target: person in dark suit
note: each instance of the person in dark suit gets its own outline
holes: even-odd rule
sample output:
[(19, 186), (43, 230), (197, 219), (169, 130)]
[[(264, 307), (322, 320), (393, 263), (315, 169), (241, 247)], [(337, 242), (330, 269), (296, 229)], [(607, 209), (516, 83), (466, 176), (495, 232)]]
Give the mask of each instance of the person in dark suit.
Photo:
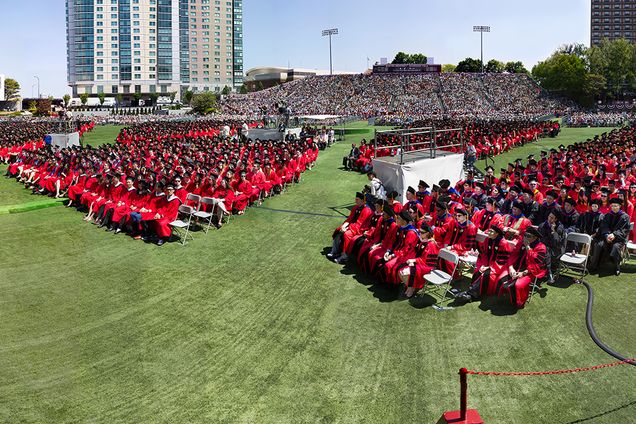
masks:
[(604, 215), (600, 227), (595, 243), (593, 254), (590, 263), (590, 272), (596, 272), (605, 254), (608, 253), (611, 259), (615, 269), (615, 275), (620, 275), (620, 265), (622, 257), (622, 253), (630, 231), (630, 221), (628, 216), (625, 212), (621, 210), (622, 201), (617, 198), (611, 198), (610, 203), (611, 211)]

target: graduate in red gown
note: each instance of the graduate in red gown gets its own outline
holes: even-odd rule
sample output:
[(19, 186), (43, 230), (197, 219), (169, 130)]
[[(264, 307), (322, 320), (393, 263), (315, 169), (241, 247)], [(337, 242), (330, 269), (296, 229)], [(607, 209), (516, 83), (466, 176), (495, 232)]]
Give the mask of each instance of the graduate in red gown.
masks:
[(372, 237), (368, 238), (360, 249), (358, 257), (358, 264), (364, 272), (369, 273), (373, 270), (377, 262), (383, 258), (385, 253), (394, 245), (397, 235), (399, 227), (395, 220), (395, 211), (386, 203), (383, 212), (383, 216), (378, 225), (373, 233)]
[(511, 303), (519, 309), (523, 308), (529, 296), (531, 289), (531, 285), (535, 279), (543, 279), (547, 274), (548, 265), (547, 262), (547, 248), (540, 240), (541, 234), (536, 227), (532, 226), (526, 229), (526, 234), (521, 251), (516, 260), (500, 278), (498, 282), (497, 294), (509, 293)]
[(514, 242), (516, 246), (520, 247), (527, 228), (532, 225), (531, 221), (523, 215), (523, 205), (521, 201), (516, 200), (512, 202), (512, 210), (511, 214), (505, 215), (501, 223), (506, 239)]
[(492, 197), (488, 197), (485, 204), (485, 209), (480, 210), (474, 214), (472, 219), (473, 223), (477, 226), (479, 231), (485, 232), (493, 225), (500, 225), (502, 219), (501, 214), (497, 214), (496, 206), (497, 200)]
[(424, 276), (428, 274), (436, 268), (440, 247), (433, 237), (433, 232), (428, 225), (423, 225), (420, 229), (420, 239), (415, 248), (415, 258), (408, 259), (407, 261), (397, 267), (399, 277), (406, 288), (405, 297), (410, 298), (419, 290), (424, 287), (425, 283)]
[(374, 212), (369, 223), (369, 227), (367, 230), (355, 237), (352, 243), (352, 247), (348, 254), (357, 258), (361, 248), (369, 239), (373, 239), (373, 235), (378, 228), (380, 227), (383, 219), (383, 210), (385, 206), (386, 201), (379, 199), (375, 201), (374, 208)]
[(150, 227), (149, 223), (157, 217), (160, 208), (165, 197), (164, 189), (164, 185), (160, 182), (155, 185), (155, 192), (147, 198), (145, 204), (138, 210), (130, 213), (130, 217), (133, 225), (133, 236), (136, 240), (150, 237)]
[(504, 236), (503, 230), (500, 226), (494, 225), (488, 231), (486, 239), (478, 245), (479, 254), (470, 286), (466, 292), (459, 293), (456, 297), (469, 301), (475, 300), (488, 295), (492, 295), (496, 293), (497, 284), (503, 273), (507, 272), (508, 265), (512, 248)]
[(125, 179), (125, 189), (117, 201), (117, 203), (114, 203), (106, 207), (104, 216), (103, 223), (107, 228), (107, 231), (113, 231), (118, 228), (118, 224), (122, 217), (127, 214), (133, 201), (137, 195), (137, 191), (134, 185), (134, 178), (130, 176)]
[(152, 221), (152, 227), (157, 237), (157, 245), (159, 246), (163, 245), (172, 234), (172, 228), (168, 225), (177, 218), (181, 201), (175, 194), (175, 190), (174, 185), (170, 184), (166, 186), (166, 196), (163, 197), (163, 201), (159, 204), (157, 213)]
[(370, 228), (370, 223), (373, 212), (370, 207), (366, 204), (364, 193), (357, 192), (355, 200), (355, 205), (346, 221), (334, 232), (334, 241), (331, 252), (327, 255), (329, 259), (333, 259), (336, 263), (343, 263), (347, 261), (352, 248), (355, 237), (362, 233)]
[(413, 224), (413, 218), (408, 211), (404, 210), (397, 216), (397, 223), (399, 227), (395, 243), (391, 249), (385, 253), (382, 264), (377, 271), (380, 281), (396, 285), (401, 282), (400, 278), (397, 273), (397, 267), (406, 261), (415, 257), (415, 249), (416, 245), (419, 240), (419, 232)]
[(468, 252), (474, 250), (476, 246), (477, 227), (468, 219), (468, 212), (462, 208), (457, 208), (455, 211), (455, 216), (445, 227), (443, 240), (441, 243), (442, 246), (462, 256)]

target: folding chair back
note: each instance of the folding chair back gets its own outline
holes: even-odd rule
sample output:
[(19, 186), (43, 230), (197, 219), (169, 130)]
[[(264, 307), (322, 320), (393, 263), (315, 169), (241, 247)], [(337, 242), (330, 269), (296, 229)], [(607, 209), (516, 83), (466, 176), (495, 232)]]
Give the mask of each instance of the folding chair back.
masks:
[(214, 214), (216, 206), (217, 200), (209, 197), (202, 197), (199, 205), (211, 205), (209, 212), (201, 210), (194, 214), (196, 217), (207, 221), (207, 224), (204, 230), (206, 234), (207, 234), (212, 224), (212, 221)]
[(190, 215), (194, 214), (195, 210), (193, 207), (188, 205), (183, 204), (179, 206), (179, 213), (181, 213), (185, 215)]
[(558, 274), (566, 274), (572, 271), (579, 278), (581, 278), (587, 274), (587, 264), (591, 250), (592, 239), (590, 235), (582, 233), (569, 233), (566, 237), (565, 246), (569, 248), (571, 246), (575, 247), (574, 252), (567, 252), (561, 255), (559, 259)]
[(453, 269), (451, 273), (450, 272), (451, 279), (451, 281), (454, 277), (459, 261), (459, 256), (455, 253), (449, 250), (445, 249), (441, 249), (439, 252), (438, 257), (439, 260), (443, 260), (453, 264)]
[(626, 242), (623, 257), (623, 263), (624, 263), (631, 260), (632, 258), (632, 254), (636, 249), (636, 243), (632, 241), (631, 236), (631, 234), (634, 229), (634, 223), (630, 221), (630, 233)]
[(190, 233), (190, 227), (194, 213), (195, 213), (195, 209), (191, 206), (182, 204), (180, 205), (178, 210), (179, 214), (184, 215), (189, 218), (186, 220), (177, 219), (169, 224), (173, 231), (177, 233), (181, 239), (181, 244), (184, 245), (186, 244), (188, 238), (193, 239), (192, 235)]
[(195, 194), (191, 194), (191, 193), (186, 196), (186, 201), (189, 201), (194, 203), (195, 205), (195, 209), (198, 211), (200, 207), (201, 197), (201, 196)]
[(216, 199), (215, 199), (208, 197), (203, 197), (202, 199), (201, 197), (200, 203), (214, 206), (216, 203)]
[[(451, 300), (447, 296), (450, 291), (451, 285), (452, 282), (459, 263), (459, 256), (456, 254), (446, 249), (439, 250), (438, 258), (438, 262), (445, 261), (451, 264), (453, 268), (450, 274), (444, 271), (439, 267), (423, 277), (427, 283), (424, 288), (424, 293), (438, 288), (443, 289), (443, 293), (441, 296), (440, 303), (443, 304)], [(436, 298), (435, 308), (439, 310), (443, 310), (443, 307), (437, 305), (437, 300)]]
[(566, 244), (569, 242), (581, 244), (586, 245), (590, 245), (591, 243), (591, 236), (587, 234), (581, 233), (569, 233), (566, 237)]

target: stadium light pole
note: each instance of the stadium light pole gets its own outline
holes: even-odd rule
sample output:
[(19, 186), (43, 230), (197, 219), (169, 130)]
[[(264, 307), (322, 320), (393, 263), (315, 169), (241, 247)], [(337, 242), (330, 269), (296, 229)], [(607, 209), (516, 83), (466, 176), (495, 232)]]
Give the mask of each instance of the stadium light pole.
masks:
[(488, 26), (473, 26), (473, 32), (480, 32), (481, 42), (481, 71), (482, 75), (484, 72), (484, 68), (483, 49), (483, 35), (484, 31), (489, 33), (491, 28)]
[(40, 78), (38, 76), (34, 76), (35, 79), (37, 79), (38, 91), (38, 100), (41, 97), (40, 92)]
[(338, 29), (336, 28), (332, 28), (334, 29), (330, 29), (324, 30), (322, 32), (322, 37), (327, 36), (329, 37), (329, 41), (330, 61), (330, 75), (333, 75), (332, 54), (332, 35), (337, 35), (338, 33)]

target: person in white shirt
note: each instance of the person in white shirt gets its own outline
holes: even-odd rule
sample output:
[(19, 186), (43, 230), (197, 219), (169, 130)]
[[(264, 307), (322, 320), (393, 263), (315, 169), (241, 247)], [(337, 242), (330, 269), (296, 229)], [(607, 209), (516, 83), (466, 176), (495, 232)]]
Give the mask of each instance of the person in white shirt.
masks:
[(370, 182), (369, 186), (369, 193), (377, 199), (386, 200), (386, 191), (381, 181), (377, 176), (374, 171), (367, 172), (367, 176)]

